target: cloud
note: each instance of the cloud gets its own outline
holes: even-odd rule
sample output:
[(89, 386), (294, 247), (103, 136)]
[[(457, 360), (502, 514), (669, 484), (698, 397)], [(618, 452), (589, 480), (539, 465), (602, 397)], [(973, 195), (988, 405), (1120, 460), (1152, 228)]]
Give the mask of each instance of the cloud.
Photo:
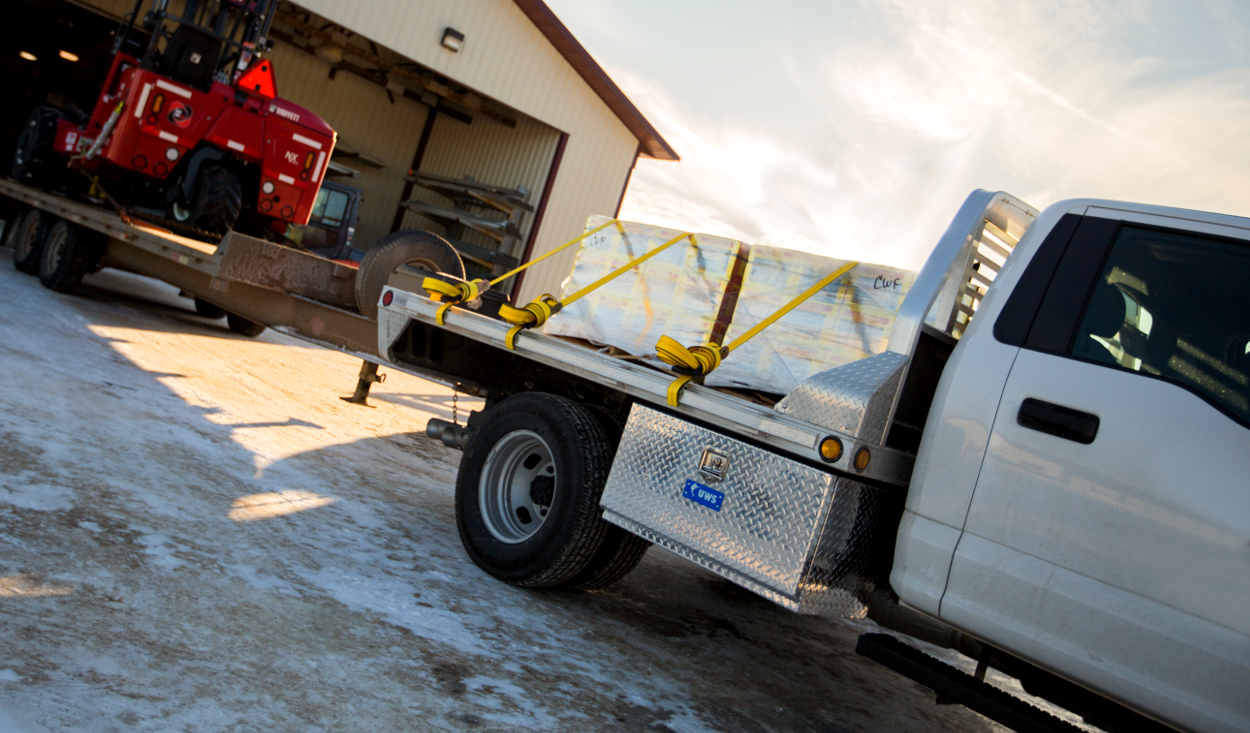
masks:
[[(1183, 44), (1155, 3), (1070, 0), (1028, 3), (1000, 0), (923, 3), (880, 0), (846, 8), (863, 22), (849, 22), (818, 49), (795, 51), (778, 83), (793, 91), (792, 122), (752, 115), (749, 100), (726, 100), (724, 107), (695, 106), (675, 98), (663, 84), (614, 68), (609, 72), (684, 158), (678, 166), (641, 160), (621, 210), (624, 217), (820, 253), (918, 268), (964, 197), (975, 187), (1008, 190), (1041, 208), (1062, 198), (1094, 196), (1242, 214), (1250, 213), (1250, 137), (1242, 132), (1250, 113), (1250, 69), (1235, 63), (1195, 65), (1167, 54)], [(1229, 6), (1207, 0), (1211, 39), (1195, 43), (1231, 43), (1245, 31), (1216, 30)]]

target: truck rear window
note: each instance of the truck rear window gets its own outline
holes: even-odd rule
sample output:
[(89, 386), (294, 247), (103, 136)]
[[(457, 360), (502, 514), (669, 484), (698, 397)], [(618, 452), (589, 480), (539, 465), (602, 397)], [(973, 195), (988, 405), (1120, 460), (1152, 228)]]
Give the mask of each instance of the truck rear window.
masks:
[(1185, 387), (1250, 426), (1250, 247), (1247, 243), (1127, 226), (1121, 228), (1086, 306), (1070, 352), (1072, 356), (1165, 379)]

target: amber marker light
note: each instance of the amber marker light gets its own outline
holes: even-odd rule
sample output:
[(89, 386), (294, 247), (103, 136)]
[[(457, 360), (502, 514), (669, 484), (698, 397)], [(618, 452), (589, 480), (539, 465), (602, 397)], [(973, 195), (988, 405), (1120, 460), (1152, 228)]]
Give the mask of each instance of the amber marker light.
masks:
[(75, 62), (79, 61), (79, 56), (71, 52), (63, 50), (60, 50), (59, 53), (60, 58), (71, 62)]
[(841, 441), (837, 437), (829, 436), (822, 440), (819, 446), (819, 450), (821, 457), (824, 461), (832, 463), (838, 461), (841, 457), (843, 453), (843, 446)]
[(37, 57), (33, 54), (26, 51), (20, 51), (19, 56), (23, 59), (29, 61), (37, 61)]
[(869, 464), (871, 457), (869, 449), (866, 447), (862, 447), (855, 453), (854, 465), (856, 469), (861, 472), (866, 469)]

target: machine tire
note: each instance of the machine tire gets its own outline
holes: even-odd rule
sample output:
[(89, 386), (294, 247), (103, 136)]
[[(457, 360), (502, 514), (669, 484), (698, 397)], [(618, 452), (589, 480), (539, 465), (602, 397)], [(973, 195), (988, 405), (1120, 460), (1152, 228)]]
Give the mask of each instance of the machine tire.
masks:
[[(551, 587), (563, 585), (582, 575), (601, 552), (610, 527), (601, 517), (599, 501), (611, 464), (611, 445), (600, 424), (588, 408), (561, 397), (542, 393), (525, 393), (508, 398), (490, 410), (465, 447), (457, 478), (455, 498), (457, 525), (463, 546), (475, 564), (497, 579), (522, 587)], [(525, 526), (534, 518), (516, 498), (521, 490), (542, 518), (534, 529)], [(537, 479), (550, 475), (545, 506), (534, 495)]]
[(94, 257), (91, 234), (66, 220), (57, 218), (49, 227), (37, 263), (40, 281), (46, 287), (57, 292), (72, 293), (79, 287), (85, 274), (90, 270)]
[(228, 311), (216, 305), (202, 299), (198, 297), (194, 297), (194, 305), (196, 313), (200, 316), (206, 318), (216, 320), (226, 316)]
[(44, 239), (46, 236), (51, 217), (38, 209), (31, 208), (25, 214), (19, 224), (13, 240), (13, 259), (15, 268), (19, 271), (30, 274), (36, 274)]
[(23, 127), (14, 150), (11, 166), (11, 172), (16, 179), (43, 187), (53, 183), (64, 172), (64, 160), (55, 149), (55, 139), (58, 122), (67, 116), (62, 111), (52, 107), (37, 107), (31, 113)]
[(196, 194), (189, 210), (183, 210), (176, 204), (171, 204), (169, 214), (172, 219), (183, 222), (222, 237), (233, 229), (242, 209), (242, 188), (237, 175), (222, 165), (205, 164), (200, 167), (196, 183)]
[(227, 325), (230, 331), (249, 338), (253, 338), (259, 335), (265, 331), (267, 327), (262, 324), (232, 313), (226, 312)]
[(446, 240), (430, 232), (420, 230), (406, 229), (389, 234), (378, 241), (365, 255), (361, 262), (355, 284), (356, 300), (359, 311), (369, 319), (376, 320), (378, 316), (378, 302), (387, 279), (400, 265), (409, 264), (435, 272), (440, 272), (462, 279), (466, 276), (463, 263), (458, 253)]

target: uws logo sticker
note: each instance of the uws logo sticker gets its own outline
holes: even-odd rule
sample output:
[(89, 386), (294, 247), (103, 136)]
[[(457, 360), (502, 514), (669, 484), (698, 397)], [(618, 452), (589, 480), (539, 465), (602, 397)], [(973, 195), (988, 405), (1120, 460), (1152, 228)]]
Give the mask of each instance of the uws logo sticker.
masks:
[(273, 104), (269, 104), (269, 113), (276, 114), (279, 116), (290, 120), (294, 122), (298, 122), (300, 118), (299, 114)]

